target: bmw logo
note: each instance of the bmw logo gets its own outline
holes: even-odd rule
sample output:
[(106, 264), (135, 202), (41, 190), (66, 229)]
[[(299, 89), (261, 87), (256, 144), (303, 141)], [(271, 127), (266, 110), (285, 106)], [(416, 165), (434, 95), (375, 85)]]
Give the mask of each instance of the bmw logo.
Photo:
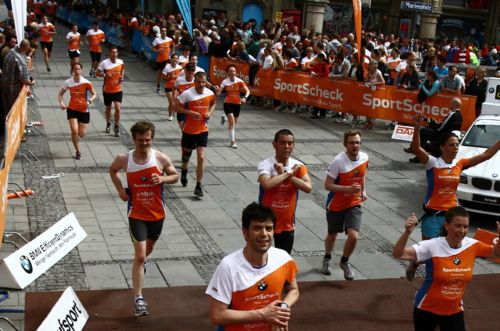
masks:
[(147, 178), (146, 176), (141, 176), (140, 180), (142, 181), (140, 182), (146, 182)]
[(456, 257), (453, 259), (453, 263), (456, 265), (459, 265), (461, 262), (460, 258)]
[(498, 174), (497, 173), (493, 173), (492, 176), (494, 178), (498, 177)]
[(359, 172), (360, 171), (356, 169), (354, 172), (354, 176), (358, 176)]
[(490, 93), (494, 93), (494, 88), (492, 87), (487, 91)]
[(265, 291), (267, 289), (268, 285), (266, 282), (262, 281), (260, 282), (259, 282), (257, 286), (260, 291)]
[(23, 268), (26, 273), (30, 274), (33, 272), (33, 268), (31, 262), (27, 257), (23, 255), (23, 256), (20, 257), (20, 264), (22, 268)]

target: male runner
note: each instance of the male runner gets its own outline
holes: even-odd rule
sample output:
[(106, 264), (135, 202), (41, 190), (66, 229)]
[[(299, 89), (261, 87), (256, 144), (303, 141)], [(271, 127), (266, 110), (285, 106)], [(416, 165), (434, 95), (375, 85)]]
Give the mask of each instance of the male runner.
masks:
[[(134, 260), (132, 268), (133, 290), (135, 296), (134, 305), (134, 316), (148, 315), (147, 305), (142, 295), (145, 268), (144, 264), (147, 257), (152, 253), (154, 245), (161, 233), (165, 217), (165, 201), (163, 191), (163, 184), (175, 184), (178, 180), (178, 174), (174, 166), (166, 154), (151, 149), (152, 141), (154, 137), (155, 127), (151, 122), (141, 121), (132, 125), (131, 132), (135, 149), (127, 153), (118, 155), (110, 166), (110, 176), (121, 199), (128, 202), (129, 229), (134, 248)], [(119, 175), (119, 171), (124, 171), (127, 177), (128, 189), (124, 188)]]
[(275, 247), (282, 249), (291, 254), (294, 240), (295, 218), (296, 205), (298, 200), (298, 190), (308, 193), (312, 192), (312, 185), (307, 168), (304, 164), (290, 156), (293, 151), (294, 145), (294, 137), (292, 132), (287, 129), (282, 129), (275, 134), (273, 145), (275, 152), (275, 156), (262, 161), (258, 166), (258, 182), (260, 183), (259, 202), (272, 209), (277, 218), (274, 233)]
[(92, 28), (87, 31), (86, 38), (86, 43), (89, 47), (92, 64), (91, 62), (91, 69), (89, 73), (89, 77), (96, 77), (95, 73), (97, 69), (98, 65), (101, 60), (102, 49), (101, 48), (101, 44), (105, 42), (105, 35), (103, 31), (99, 29), (98, 21), (93, 21)]
[(53, 43), (53, 36), (56, 32), (55, 28), (53, 24), (49, 22), (47, 16), (43, 16), (42, 21), (39, 25), (40, 33), (40, 44), (44, 55), (44, 59), (46, 66), (48, 72), (52, 71), (49, 65), (49, 62), (51, 55)]
[(367, 198), (365, 187), (365, 177), (368, 166), (368, 155), (360, 151), (361, 145), (361, 131), (357, 130), (349, 130), (344, 133), (344, 144), (346, 151), (337, 155), (327, 169), (324, 187), (329, 192), (327, 200), (327, 211), (326, 216), (328, 227), (328, 231), (325, 241), (325, 255), (323, 261), (322, 273), (326, 275), (331, 275), (331, 254), (338, 233), (345, 232), (347, 237), (340, 263), (340, 267), (344, 272), (344, 278), (347, 280), (354, 280), (354, 274), (351, 269), (348, 259), (354, 250), (358, 240), (361, 223), (362, 209), (361, 205)]
[(152, 43), (153, 47), (152, 50), (157, 53), (156, 61), (157, 77), (157, 93), (160, 94), (160, 84), (162, 77), (162, 72), (166, 65), (168, 60), (170, 59), (170, 55), (174, 52), (174, 43), (172, 39), (166, 36), (167, 28), (160, 28), (160, 37), (155, 38)]
[(187, 175), (189, 162), (193, 149), (197, 151), (196, 186), (193, 194), (199, 198), (204, 196), (201, 184), (204, 176), (205, 156), (205, 152), (208, 142), (208, 127), (207, 122), (215, 110), (216, 101), (214, 93), (206, 87), (207, 80), (205, 72), (200, 72), (195, 75), (195, 83), (194, 87), (190, 88), (177, 97), (177, 113), (186, 113), (182, 129), (182, 137), (181, 141), (182, 153), (182, 160), (181, 183), (185, 188), (188, 182)]
[[(230, 139), (230, 146), (235, 149), (237, 148), (235, 137), (235, 127), (240, 113), (241, 105), (245, 103), (249, 96), (250, 92), (244, 81), (237, 77), (236, 76), (236, 67), (233, 65), (229, 65), (226, 70), (227, 72), (227, 78), (223, 80), (220, 86), (220, 89), (216, 95), (220, 95), (221, 91), (225, 89), (226, 95), (224, 103), (224, 111), (226, 115), (222, 115), (221, 120), (222, 126), (225, 122), (227, 117), (229, 135)], [(244, 93), (244, 97), (240, 97), (240, 93)]]
[[(174, 85), (173, 94), (173, 98), (174, 102), (177, 102), (177, 97), (181, 94), (186, 90), (194, 86), (194, 80), (195, 66), (189, 62), (185, 67), (183, 71), (184, 75), (176, 78)], [(186, 114), (182, 113), (177, 113), (177, 120), (180, 128), (182, 132), (182, 130)], [(178, 109), (175, 105), (173, 109)]]
[(251, 203), (243, 210), (242, 221), (242, 230), (246, 243), (245, 247), (225, 257), (218, 266), (205, 292), (211, 297), (210, 316), (212, 323), (227, 331), (242, 330), (288, 330), (288, 324), (291, 314), (291, 308), (299, 299), (299, 290), (296, 280), (297, 266), (293, 259), (284, 251), (272, 247), (274, 224), (276, 219), (271, 209), (255, 203)]
[(106, 118), (106, 133), (110, 133), (112, 105), (114, 104), (115, 109), (114, 120), (114, 131), (115, 137), (119, 137), (120, 133), (119, 127), (122, 96), (122, 89), (121, 82), (123, 81), (124, 73), (124, 64), (122, 60), (117, 58), (118, 54), (118, 50), (116, 46), (111, 46), (109, 49), (109, 58), (102, 62), (97, 69), (96, 74), (99, 77), (104, 77), (103, 94), (106, 110), (105, 114)]

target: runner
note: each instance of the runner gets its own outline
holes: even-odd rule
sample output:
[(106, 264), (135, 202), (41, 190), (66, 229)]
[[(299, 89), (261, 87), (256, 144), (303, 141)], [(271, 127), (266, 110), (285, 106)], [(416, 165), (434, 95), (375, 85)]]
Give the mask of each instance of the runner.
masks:
[[(195, 67), (195, 74), (199, 72), (205, 72), (205, 70), (197, 65), (198, 63), (198, 56), (195, 54), (191, 53), (189, 56), (189, 63), (193, 64)], [(212, 86), (208, 81), (206, 86), (210, 88)], [(181, 72), (181, 73), (179, 76), (181, 77), (185, 75), (185, 72)]]
[[(142, 295), (142, 290), (144, 283), (145, 263), (161, 233), (165, 217), (165, 200), (163, 190), (163, 184), (175, 184), (178, 180), (178, 173), (167, 155), (151, 148), (155, 130), (154, 124), (141, 120), (132, 126), (131, 131), (135, 149), (127, 153), (118, 155), (110, 166), (110, 173), (111, 179), (121, 199), (128, 202), (129, 231), (134, 247), (134, 260), (132, 268), (133, 291), (135, 296), (134, 305), (134, 316), (148, 315), (147, 305)], [(128, 188), (124, 188), (119, 174), (120, 171), (125, 171), (127, 180)]]
[[(181, 94), (186, 90), (194, 86), (194, 78), (195, 66), (189, 62), (183, 70), (185, 74), (184, 76), (180, 76), (176, 78), (173, 91), (172, 92), (172, 97), (175, 104), (177, 101), (177, 97)], [(177, 121), (182, 132), (183, 125), (185, 118), (186, 114), (176, 112)], [(174, 110), (176, 110), (178, 106), (174, 105)]]
[(114, 104), (115, 111), (114, 116), (114, 133), (115, 137), (120, 137), (120, 128), (119, 130), (122, 97), (123, 95), (121, 83), (124, 77), (124, 64), (122, 60), (117, 58), (118, 54), (118, 50), (116, 46), (111, 46), (109, 49), (109, 58), (100, 63), (95, 74), (99, 77), (104, 77), (103, 92), (104, 103), (106, 108), (105, 117), (106, 115), (106, 133), (110, 133), (112, 105)]
[(101, 60), (102, 49), (101, 48), (101, 44), (105, 42), (105, 35), (103, 31), (99, 29), (98, 21), (93, 21), (92, 28), (87, 31), (86, 38), (86, 43), (89, 47), (91, 60), (92, 61), (91, 68), (89, 75), (91, 77), (96, 77), (95, 73), (97, 69), (98, 65)]
[[(84, 138), (88, 124), (90, 120), (89, 108), (92, 102), (96, 97), (96, 93), (91, 83), (82, 76), (83, 65), (80, 63), (74, 63), (72, 67), (72, 77), (66, 80), (61, 87), (58, 96), (58, 100), (61, 110), (67, 110), (67, 117), (71, 132), (71, 139), (76, 151), (75, 157), (76, 161), (81, 159), (81, 152), (79, 142), (79, 138)], [(70, 93), (70, 100), (67, 106), (64, 102), (63, 96), (68, 89)], [(88, 93), (91, 93), (90, 98), (88, 98)]]
[[(244, 81), (237, 77), (236, 76), (236, 67), (233, 65), (229, 65), (226, 70), (227, 74), (227, 78), (223, 80), (217, 93), (218, 96), (224, 89), (226, 93), (226, 97), (224, 103), (224, 111), (226, 115), (222, 115), (221, 120), (222, 126), (225, 122), (227, 117), (229, 135), (230, 139), (230, 146), (235, 149), (237, 148), (235, 137), (235, 128), (240, 112), (241, 104), (245, 104), (249, 96), (250, 92)], [(244, 97), (240, 97), (240, 93), (244, 93)]]
[(153, 46), (152, 51), (157, 53), (156, 59), (157, 81), (157, 93), (160, 94), (160, 83), (162, 76), (162, 72), (166, 65), (168, 60), (170, 59), (170, 54), (174, 54), (174, 43), (172, 39), (166, 36), (166, 32), (167, 32), (166, 28), (160, 28), (160, 37), (155, 38), (152, 44)]
[(73, 25), (71, 31), (67, 34), (65, 42), (68, 44), (68, 54), (70, 58), (70, 63), (72, 69), (74, 64), (79, 62), (80, 52), (79, 48), (81, 43), (80, 40), (80, 34), (78, 31), (78, 27), (77, 25)]
[(367, 199), (365, 181), (365, 177), (368, 166), (368, 155), (360, 151), (361, 145), (361, 131), (353, 129), (344, 132), (344, 141), (345, 151), (337, 155), (327, 169), (324, 187), (329, 192), (327, 200), (327, 209), (326, 218), (328, 227), (328, 231), (325, 241), (325, 254), (323, 261), (322, 273), (326, 275), (331, 275), (331, 255), (335, 242), (338, 233), (345, 232), (347, 236), (339, 266), (343, 271), (345, 280), (353, 280), (355, 276), (348, 261), (357, 244), (361, 224), (362, 208), (362, 203)]
[[(425, 240), (438, 237), (444, 224), (444, 215), (449, 209), (457, 206), (457, 200), (456, 193), (462, 170), (472, 167), (489, 159), (495, 155), (500, 148), (500, 140), (483, 152), (470, 158), (456, 159), (459, 147), (459, 139), (455, 134), (450, 132), (444, 133), (440, 136), (439, 141), (440, 157), (435, 157), (429, 154), (420, 146), (420, 129), (424, 117), (416, 117), (414, 132), (412, 139), (411, 148), (422, 164), (425, 164), (427, 181), (427, 192), (423, 206), (424, 214), (421, 218), (422, 225), (421, 229), (422, 235), (422, 240)], [(419, 264), (414, 261), (410, 262), (406, 272), (406, 276), (409, 281), (413, 280)]]
[(288, 322), (291, 316), (291, 307), (298, 301), (299, 291), (296, 279), (297, 265), (287, 252), (272, 247), (273, 231), (276, 218), (271, 209), (253, 202), (243, 210), (242, 221), (242, 230), (246, 243), (245, 247), (225, 257), (218, 266), (205, 292), (211, 297), (210, 314), (212, 323), (219, 326), (218, 330), (234, 331), (239, 330), (288, 330)]
[(285, 250), (290, 254), (292, 250), (294, 241), (295, 219), (296, 206), (298, 199), (298, 189), (309, 194), (312, 190), (312, 185), (311, 180), (308, 175), (307, 167), (302, 163), (290, 157), (294, 147), (294, 137), (292, 132), (287, 129), (282, 129), (277, 132), (274, 137), (273, 146), (275, 150), (275, 156), (262, 161), (258, 166), (258, 182), (260, 183), (259, 196), (259, 202), (265, 206), (270, 207), (275, 214), (277, 219), (274, 231), (274, 237), (275, 247)]
[(50, 73), (51, 69), (49, 65), (49, 62), (51, 55), (53, 44), (53, 35), (57, 33), (53, 24), (49, 22), (47, 16), (43, 16), (42, 21), (39, 25), (40, 35), (40, 44), (44, 55), (44, 59), (46, 66), (47, 71)]
[[(443, 236), (420, 242), (411, 246), (405, 247), (412, 232), (418, 224), (418, 218), (413, 214), (406, 220), (405, 230), (393, 248), (394, 257), (405, 260), (425, 263), (428, 271), (421, 287), (416, 293), (413, 317), (414, 326), (416, 331), (435, 330), (437, 326), (444, 331), (465, 331), (464, 310), (462, 299), (464, 295), (467, 283), (472, 281), (475, 258), (479, 257), (494, 258), (500, 258), (500, 240), (495, 246), (486, 244), (466, 236), (469, 226), (469, 213), (462, 207), (453, 207), (446, 213), (443, 232)], [(500, 224), (497, 220), (497, 231), (500, 236)]]
[(205, 160), (205, 152), (208, 142), (208, 127), (207, 122), (215, 110), (216, 100), (213, 92), (206, 88), (206, 74), (203, 72), (198, 72), (195, 76), (195, 85), (187, 90), (177, 97), (177, 113), (186, 113), (182, 129), (182, 137), (181, 141), (182, 153), (182, 160), (181, 183), (185, 188), (188, 182), (187, 175), (189, 161), (194, 149), (197, 153), (196, 184), (194, 195), (201, 199), (204, 195), (202, 187), (202, 182), (204, 174)]
[(179, 55), (175, 54), (172, 54), (170, 61), (165, 67), (162, 72), (165, 83), (165, 93), (167, 98), (168, 106), (168, 116), (167, 120), (172, 122), (173, 118), (173, 113), (175, 112), (174, 105), (173, 93), (172, 93), (175, 83), (175, 81), (179, 75), (183, 71), (183, 67), (178, 64)]

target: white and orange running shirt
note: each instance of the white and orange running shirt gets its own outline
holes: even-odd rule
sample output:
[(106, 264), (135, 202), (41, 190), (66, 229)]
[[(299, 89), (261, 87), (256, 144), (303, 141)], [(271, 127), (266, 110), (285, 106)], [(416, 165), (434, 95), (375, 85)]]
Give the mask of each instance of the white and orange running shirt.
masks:
[[(103, 91), (107, 93), (116, 93), (122, 91), (121, 80), (123, 79), (124, 71), (124, 62), (120, 59), (116, 59), (114, 64), (109, 58), (99, 63), (98, 69), (104, 73), (104, 80)], [(111, 73), (111, 77), (107, 76)]]
[[(194, 74), (198, 73), (199, 72), (204, 72), (206, 71), (202, 68), (198, 66), (196, 66)], [(185, 76), (185, 72), (184, 70), (180, 73), (179, 77)]]
[(180, 74), (183, 70), (183, 67), (178, 64), (175, 67), (170, 64), (172, 63), (168, 63), (165, 67), (162, 72), (165, 78), (168, 74), (169, 76), (165, 81), (165, 87), (169, 89), (173, 89), (175, 82), (176, 79)]
[(178, 64), (182, 66), (183, 67), (185, 67), (189, 62), (189, 54), (187, 57), (181, 54), (179, 57), (178, 62)]
[(158, 221), (165, 218), (165, 200), (163, 190), (163, 185), (152, 183), (152, 174), (162, 175), (162, 171), (158, 168), (156, 155), (156, 151), (151, 148), (151, 154), (149, 160), (144, 164), (138, 164), (133, 161), (133, 150), (128, 153), (128, 160), (126, 173), (128, 186), (130, 190), (130, 198), (128, 202), (128, 217), (134, 219), (144, 221)]
[(187, 81), (184, 75), (179, 77), (177, 77), (175, 81), (174, 88), (179, 91), (178, 94), (181, 94), (188, 89), (192, 87), (194, 87), (194, 76), (193, 79), (191, 81)]
[(224, 103), (235, 104), (241, 104), (240, 92), (244, 86), (246, 86), (245, 82), (239, 78), (238, 77), (234, 77), (234, 81), (233, 81), (229, 78), (224, 79), (221, 84), (220, 87), (222, 89), (224, 88), (226, 93), (226, 97)]
[(88, 80), (81, 76), (79, 82), (74, 81), (73, 76), (63, 83), (62, 88), (65, 90), (69, 89), (70, 95), (70, 99), (69, 103), (67, 107), (72, 110), (82, 112), (88, 112), (88, 107), (87, 102), (89, 93), (92, 89), (92, 84)]
[[(205, 293), (218, 301), (228, 305), (230, 309), (239, 310), (253, 310), (261, 308), (276, 300), (282, 300), (282, 294), (286, 285), (290, 284), (294, 281), (298, 269), (295, 262), (288, 253), (283, 250), (272, 247), (267, 252), (268, 255), (267, 264), (260, 268), (255, 268), (245, 259), (242, 248), (224, 257), (214, 273)], [(271, 331), (271, 324), (261, 321), (239, 324), (219, 326), (218, 330), (231, 331), (244, 331), (248, 330), (257, 331)]]
[(105, 35), (103, 31), (99, 29), (96, 31), (93, 30), (95, 29), (91, 29), (87, 31), (86, 37), (88, 37), (89, 42), (89, 46), (90, 52), (91, 52), (102, 53), (101, 44), (105, 42)]
[(346, 152), (342, 152), (337, 155), (327, 169), (326, 174), (328, 176), (335, 180), (335, 184), (343, 186), (350, 186), (354, 184), (358, 184), (362, 186), (361, 192), (354, 193), (342, 192), (328, 192), (326, 208), (330, 211), (341, 211), (362, 204), (363, 198), (363, 193), (365, 177), (368, 166), (368, 155), (363, 152), (359, 152), (358, 160), (352, 161), (348, 156)]
[(171, 58), (170, 57), (170, 53), (171, 45), (173, 45), (173, 41), (171, 38), (167, 37), (164, 38), (158, 37), (156, 38), (155, 38), (152, 44), (153, 46), (157, 46), (158, 51), (157, 53), (156, 62), (162, 62), (166, 61)]
[(441, 157), (437, 158), (429, 155), (429, 159), (426, 165), (427, 189), (427, 194), (424, 200), (424, 205), (426, 208), (438, 211), (448, 211), (449, 209), (457, 206), (457, 200), (456, 193), (460, 178), (460, 174), (463, 169), (467, 168), (470, 162), (470, 159), (453, 160), (451, 164), (446, 163)]
[(215, 96), (213, 92), (205, 87), (204, 91), (201, 94), (196, 91), (195, 87), (191, 87), (178, 96), (177, 98), (185, 108), (198, 113), (202, 116), (200, 119), (195, 118), (187, 114), (184, 119), (182, 131), (189, 134), (199, 134), (208, 131), (207, 119), (206, 116), (211, 105), (215, 103)]
[[(276, 217), (276, 222), (274, 230), (274, 233), (280, 233), (284, 231), (293, 231), (295, 227), (295, 214), (299, 193), (298, 189), (287, 179), (279, 185), (269, 190), (264, 190), (261, 184), (259, 187), (259, 203), (272, 209)], [(273, 177), (278, 175), (278, 174), (274, 166), (277, 161), (275, 157), (271, 157), (260, 162), (258, 166), (258, 178), (262, 175), (267, 175)], [(288, 164), (284, 165), (284, 171), (290, 171), (297, 164), (301, 166), (294, 176), (300, 178), (308, 174), (307, 167), (301, 162), (289, 157)]]
[(55, 32), (55, 28), (53, 24), (49, 22), (47, 22), (47, 24), (40, 23), (38, 27), (39, 27), (40, 31), (40, 41), (45, 42), (52, 42), (53, 40), (53, 33)]
[(298, 63), (295, 58), (291, 58), (290, 60), (285, 60), (284, 63), (285, 70), (294, 70), (298, 67)]
[(475, 260), (476, 257), (488, 257), (492, 252), (495, 246), (486, 244), (468, 237), (464, 238), (460, 248), (451, 248), (444, 237), (440, 237), (422, 241), (412, 246), (416, 251), (417, 261), (426, 263), (426, 276), (421, 288), (417, 291), (415, 299), (415, 307), (439, 315), (451, 315), (463, 311), (463, 305), (462, 300), (467, 283), (472, 279)]
[(73, 33), (73, 31), (69, 31), (66, 37), (67, 40), (69, 40), (69, 49), (72, 50), (79, 50), (80, 44), (80, 36), (81, 36), (79, 32)]

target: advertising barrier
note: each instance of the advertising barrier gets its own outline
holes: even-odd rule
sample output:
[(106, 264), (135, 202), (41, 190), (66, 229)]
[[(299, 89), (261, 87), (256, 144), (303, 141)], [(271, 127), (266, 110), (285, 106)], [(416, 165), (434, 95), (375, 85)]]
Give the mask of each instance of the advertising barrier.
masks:
[[(253, 86), (249, 86), (250, 90), (253, 95), (269, 97), (279, 100), (318, 107), (331, 110), (375, 118), (396, 121), (403, 123), (413, 123), (415, 116), (421, 114), (437, 120), (444, 118), (449, 111), (449, 106), (453, 95), (437, 94), (429, 98), (423, 103), (419, 103), (417, 99), (418, 91), (411, 91), (399, 89), (393, 86), (379, 86), (375, 89), (367, 87), (364, 83), (351, 80), (333, 80), (326, 78), (316, 78), (302, 72), (263, 70), (258, 70)], [(210, 79), (213, 84), (220, 84), (226, 76), (226, 68), (230, 63), (236, 66), (237, 75), (249, 85), (249, 65), (244, 62), (211, 57)], [(466, 130), (476, 118), (474, 109), (476, 96), (460, 96), (462, 103), (461, 110), (463, 117), (462, 130)]]
[(90, 316), (82, 304), (72, 287), (68, 286), (42, 323), (37, 329), (37, 331), (66, 330), (79, 331), (83, 329)]
[[(8, 199), (7, 191), (8, 187), (8, 176), (14, 159), (21, 142), (23, 133), (27, 120), (27, 104), (26, 100), (27, 94), (27, 89), (22, 89), (18, 97), (6, 117), (5, 124), (5, 141), (3, 166), (0, 170), (0, 188), (1, 192), (0, 203), (0, 238), (3, 238), (5, 228)], [(0, 240), (0, 248), (1, 246), (2, 240)]]
[(1, 261), (0, 266), (0, 287), (18, 289), (23, 289), (30, 284), (54, 265), (82, 241), (86, 238), (87, 234), (81, 226), (73, 213), (70, 213), (37, 237)]
[[(499, 235), (496, 233), (478, 228), (475, 234), (474, 239), (478, 240), (489, 245), (496, 245), (499, 240)], [(496, 259), (490, 259), (496, 263), (500, 263), (500, 258)]]

